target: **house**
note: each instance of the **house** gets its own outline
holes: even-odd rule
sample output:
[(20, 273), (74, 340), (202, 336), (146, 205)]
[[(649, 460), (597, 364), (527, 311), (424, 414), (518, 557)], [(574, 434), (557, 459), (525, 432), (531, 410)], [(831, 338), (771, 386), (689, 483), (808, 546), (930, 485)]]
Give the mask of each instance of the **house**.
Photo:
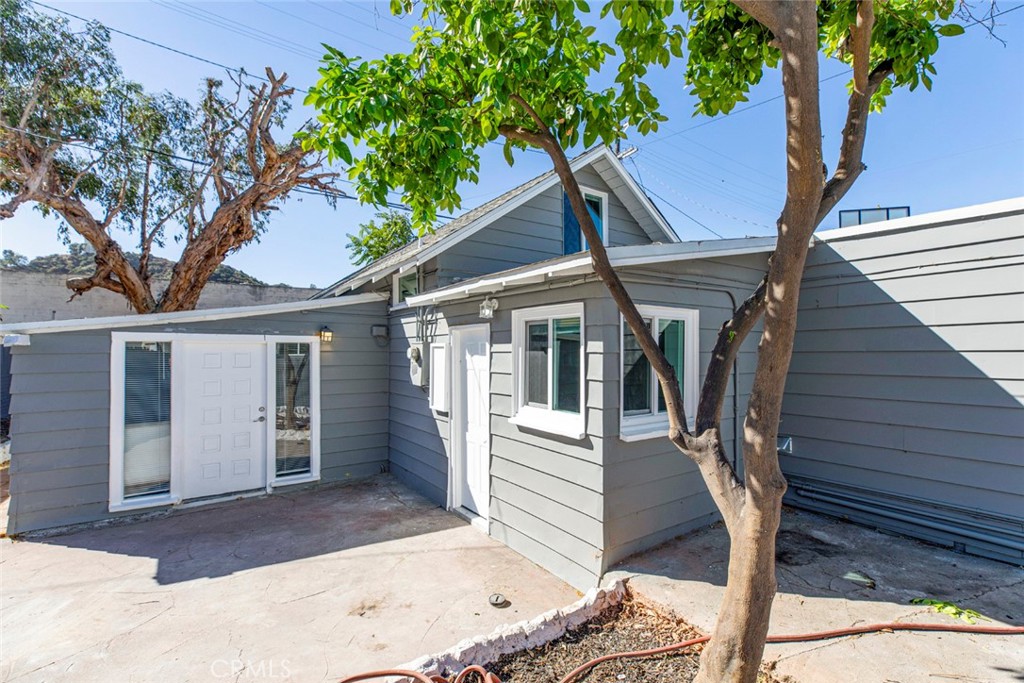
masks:
[(954, 210), (817, 233), (817, 243), (808, 258), (801, 293), (798, 330), (785, 396), (780, 434), (792, 438), (780, 461), (790, 484), (787, 503), (1019, 565), (1024, 563), (1024, 197)]
[[(621, 558), (713, 521), (717, 513), (695, 467), (664, 438), (666, 422), (653, 375), (593, 269), (556, 177), (548, 172), (455, 219), (433, 234), (397, 250), (303, 302), (139, 317), (10, 325), (0, 328), (13, 352), (13, 433), (10, 529), (15, 533), (359, 477), (389, 470), (395, 477), (579, 588), (592, 586)], [(571, 160), (618, 273), (676, 366), (688, 415), (693, 416), (701, 377), (720, 325), (760, 281), (774, 238), (681, 242), (612, 152), (598, 147)], [(722, 415), (726, 450), (742, 470), (738, 434), (756, 359), (757, 331), (742, 346)], [(794, 435), (794, 455), (804, 452), (804, 436)]]

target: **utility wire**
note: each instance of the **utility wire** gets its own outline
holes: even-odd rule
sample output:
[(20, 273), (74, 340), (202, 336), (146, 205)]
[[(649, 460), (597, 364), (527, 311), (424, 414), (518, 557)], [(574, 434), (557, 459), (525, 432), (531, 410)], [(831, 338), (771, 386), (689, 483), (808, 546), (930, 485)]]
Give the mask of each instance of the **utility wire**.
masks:
[[(112, 27), (94, 19), (89, 19), (35, 0), (28, 0), (32, 4), (83, 22), (98, 24), (108, 31), (188, 58), (217, 67), (236, 74), (251, 77), (266, 82), (271, 82), (267, 78), (238, 67), (231, 67), (197, 55)], [(308, 91), (294, 86), (296, 92), (307, 93)]]
[(390, 36), (403, 41), (407, 41), (409, 36), (402, 36), (361, 20), (357, 19), (316, 0), (305, 0), (309, 3), (326, 11), (342, 17), (348, 20), (367, 27), (386, 35)]
[(662, 182), (651, 169), (646, 169), (653, 175), (656, 182), (657, 182), (668, 191), (677, 196), (707, 211), (715, 213), (731, 220), (737, 221), (763, 229), (774, 230), (770, 226), (745, 219), (722, 211), (706, 205), (686, 195), (679, 192), (666, 183)]
[[(21, 133), (50, 142), (55, 142), (68, 146), (83, 149), (104, 155), (105, 150), (83, 142), (66, 140), (0, 123), (0, 127), (10, 131)], [(183, 156), (135, 145), (126, 145), (132, 149), (145, 153), (149, 153), (203, 168), (212, 167), (211, 163)], [(359, 197), (343, 193), (336, 194), (303, 187), (294, 187), (288, 192), (321, 197), (327, 197), (332, 196), (338, 199), (344, 199), (360, 201)], [(223, 173), (210, 173), (211, 176), (235, 182), (248, 182), (266, 187), (277, 187), (277, 186), (240, 176)], [(393, 209), (412, 212), (411, 207), (395, 202), (387, 202), (386, 206)], [(457, 217), (438, 214), (438, 218), (444, 220), (451, 220)], [(353, 181), (342, 178), (336, 180), (352, 185), (356, 185)], [(180, 169), (195, 173), (198, 169)]]
[(279, 49), (318, 63), (321, 55), (300, 44), (249, 26), (197, 6), (163, 0), (149, 0), (153, 3), (184, 15), (201, 22), (221, 28), (264, 44), (268, 44)]
[[(784, 93), (735, 110), (722, 116), (715, 117), (703, 122), (678, 131), (673, 132), (661, 137), (652, 138), (636, 145), (638, 147), (643, 147), (654, 142), (662, 142), (668, 139), (719, 121), (723, 121), (736, 114), (744, 112), (783, 98)], [(1018, 10), (1024, 8), (1024, 3), (963, 25), (965, 29), (978, 25)], [(847, 70), (819, 80), (819, 84), (853, 73), (853, 69)]]
[(379, 47), (342, 33), (327, 27), (322, 24), (304, 18), (292, 12), (280, 8), (261, 0), (252, 0), (257, 4), (271, 10), (292, 18), (297, 21), (310, 25), (340, 37), (376, 51), (384, 52)]
[(638, 177), (638, 182), (641, 188), (647, 193), (659, 199), (666, 205), (673, 209), (691, 221), (712, 234), (721, 239), (725, 239), (722, 235), (709, 227), (689, 214), (675, 206), (645, 186), (642, 181)]

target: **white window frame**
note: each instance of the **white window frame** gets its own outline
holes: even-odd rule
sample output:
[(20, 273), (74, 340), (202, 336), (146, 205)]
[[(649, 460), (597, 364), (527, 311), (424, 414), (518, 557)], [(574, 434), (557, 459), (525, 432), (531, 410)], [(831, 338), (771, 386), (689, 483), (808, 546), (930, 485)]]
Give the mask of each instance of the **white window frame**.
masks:
[[(589, 196), (597, 198), (601, 200), (601, 204), (602, 242), (605, 247), (609, 246), (610, 227), (608, 221), (608, 193), (588, 187), (582, 186), (580, 188), (585, 200)], [(581, 228), (581, 245), (587, 242)], [(589, 251), (589, 246), (583, 251)]]
[[(320, 480), (320, 339), (315, 335), (309, 336), (177, 333), (111, 332), (108, 512), (128, 511), (179, 504), (183, 501), (182, 488), (184, 477), (185, 458), (183, 450), (185, 425), (183, 419), (185, 397), (180, 389), (184, 384), (184, 342), (193, 341), (212, 343), (264, 343), (267, 374), (265, 400), (269, 416), (265, 428), (267, 458), (265, 479), (267, 492), (280, 486), (313, 482)], [(124, 498), (124, 444), (125, 346), (126, 342), (169, 342), (171, 346), (171, 427), (170, 434), (171, 456), (169, 493)], [(311, 343), (310, 392), (311, 434), (310, 473), (276, 477), (274, 464), (276, 441), (274, 434), (276, 427), (275, 412), (270, 412), (270, 406), (275, 406), (276, 343)]]
[[(648, 305), (637, 305), (640, 316), (651, 320), (652, 330), (657, 331), (658, 320), (676, 320), (684, 322), (684, 376), (682, 380), (682, 395), (689, 428), (694, 429), (699, 387), (699, 311), (695, 309)], [(627, 442), (639, 441), (667, 435), (669, 422), (667, 413), (657, 413), (658, 398), (661, 388), (653, 369), (649, 368), (651, 393), (650, 402), (652, 413), (626, 416), (624, 409), (624, 336), (629, 328), (620, 314), (619, 359), (619, 396), (620, 440)]]
[[(512, 311), (513, 391), (513, 415), (508, 421), (517, 426), (575, 439), (582, 440), (586, 435), (586, 331), (583, 302), (574, 302)], [(549, 405), (545, 407), (529, 405), (525, 402), (526, 358), (526, 325), (530, 322), (548, 321), (550, 327), (552, 319), (580, 318), (580, 360), (579, 364), (580, 412), (576, 414), (553, 410), (554, 394), (553, 352), (549, 351), (548, 384)], [(549, 342), (553, 348), (554, 337), (549, 335)]]
[(450, 384), (449, 379), (451, 374), (450, 365), (450, 346), (446, 343), (431, 343), (428, 370), (429, 394), (429, 404), (431, 409), (437, 412), (445, 413), (449, 411)]
[[(267, 370), (267, 398), (266, 473), (268, 493), (276, 487), (315, 482), (321, 479), (320, 464), (321, 460), (320, 435), (320, 340), (318, 336), (281, 336), (264, 336), (267, 346), (266, 352)], [(309, 370), (310, 392), (310, 472), (280, 476), (276, 475), (276, 395), (276, 347), (277, 343), (309, 343), (311, 363)]]
[(422, 284), (420, 278), (419, 267), (404, 271), (396, 272), (392, 277), (392, 306), (395, 307), (408, 305), (405, 300), (400, 300), (399, 280), (405, 278), (412, 274), (416, 275), (417, 291), (416, 295), (420, 294)]

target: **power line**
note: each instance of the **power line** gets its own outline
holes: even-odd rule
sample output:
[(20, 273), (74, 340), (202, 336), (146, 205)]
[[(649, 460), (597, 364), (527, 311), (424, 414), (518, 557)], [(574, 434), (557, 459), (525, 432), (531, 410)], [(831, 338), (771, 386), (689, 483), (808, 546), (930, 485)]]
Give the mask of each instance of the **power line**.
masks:
[[(329, 12), (342, 17), (348, 20), (375, 30), (381, 33), (398, 39), (404, 41), (408, 41), (408, 36), (401, 36), (364, 21), (355, 18), (342, 12), (332, 8), (325, 4), (314, 0), (305, 0), (309, 3), (320, 8), (325, 11)], [(265, 4), (261, 2), (260, 4)]]
[[(102, 154), (106, 152), (102, 149), (82, 142), (66, 140), (0, 123), (0, 127), (10, 131), (21, 133), (46, 141), (83, 149)], [(167, 152), (134, 145), (127, 145), (127, 147), (141, 152), (148, 153), (208, 169), (213, 165), (207, 162)], [(342, 193), (332, 195), (330, 193), (302, 187), (294, 187), (288, 192), (321, 197), (335, 196), (335, 198), (360, 201), (359, 197)], [(266, 187), (278, 187), (269, 183), (263, 183), (254, 179), (248, 179), (240, 176), (223, 173), (210, 173), (210, 176), (237, 182), (248, 182)], [(393, 209), (412, 212), (412, 208), (406, 205), (395, 202), (386, 202), (385, 206)], [(438, 214), (438, 218), (444, 220), (453, 220), (455, 216), (442, 215)], [(356, 185), (353, 181), (342, 178), (336, 180), (352, 185)], [(197, 169), (187, 169), (192, 173), (196, 173)]]
[(673, 194), (687, 201), (704, 210), (712, 212), (729, 219), (757, 227), (772, 230), (771, 226), (742, 218), (725, 212), (707, 205), (679, 192), (669, 185), (661, 181), (657, 176), (657, 174), (652, 172), (655, 180), (667, 190)]
[(252, 0), (257, 4), (271, 10), (290, 17), (295, 20), (310, 25), (338, 36), (376, 51), (384, 52), (378, 47), (334, 30), (313, 21), (306, 19), (286, 10), (277, 7), (261, 0)]
[[(89, 19), (35, 0), (27, 0), (31, 3), (49, 10), (83, 22), (98, 24), (108, 31), (167, 51), (241, 75), (251, 77), (269, 83), (269, 79), (254, 73), (249, 72), (242, 68), (228, 66), (194, 54), (115, 28), (94, 19)], [(296, 92), (307, 93), (304, 89), (295, 87)]]
[[(652, 138), (636, 145), (638, 147), (643, 147), (654, 142), (663, 142), (668, 139), (719, 121), (723, 121), (736, 114), (744, 112), (784, 98), (784, 93), (735, 110), (722, 116), (715, 117), (703, 122), (678, 131), (673, 132), (661, 137)], [(964, 25), (964, 29), (978, 25), (1018, 10), (1024, 8), (1024, 4), (999, 12)], [(852, 68), (847, 70), (819, 80), (819, 84), (854, 73)]]
[(321, 55), (300, 44), (249, 26), (197, 6), (163, 0), (149, 0), (153, 3), (191, 18), (229, 31), (304, 58), (319, 62)]
[(701, 189), (752, 209), (759, 212), (775, 210), (777, 203), (773, 203), (753, 197), (746, 196), (731, 186), (724, 186), (712, 184), (700, 175), (692, 174), (689, 169), (671, 166), (654, 158), (649, 158), (648, 163), (652, 164), (660, 171), (681, 181), (685, 185)]

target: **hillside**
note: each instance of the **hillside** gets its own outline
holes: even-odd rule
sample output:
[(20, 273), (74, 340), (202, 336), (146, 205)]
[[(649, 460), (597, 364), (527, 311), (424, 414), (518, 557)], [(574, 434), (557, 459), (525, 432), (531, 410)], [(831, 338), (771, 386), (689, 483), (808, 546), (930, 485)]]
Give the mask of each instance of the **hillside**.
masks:
[[(94, 254), (78, 245), (72, 245), (71, 253), (42, 256), (29, 260), (25, 257), (5, 250), (0, 261), (0, 268), (15, 271), (90, 276), (95, 270)], [(266, 283), (244, 272), (226, 265), (220, 265), (208, 281), (229, 284), (239, 284), (259, 286), (268, 286)], [(149, 271), (154, 279), (169, 279), (175, 262), (155, 256), (150, 259)], [(140, 255), (130, 252), (127, 256), (133, 266), (137, 266)]]

